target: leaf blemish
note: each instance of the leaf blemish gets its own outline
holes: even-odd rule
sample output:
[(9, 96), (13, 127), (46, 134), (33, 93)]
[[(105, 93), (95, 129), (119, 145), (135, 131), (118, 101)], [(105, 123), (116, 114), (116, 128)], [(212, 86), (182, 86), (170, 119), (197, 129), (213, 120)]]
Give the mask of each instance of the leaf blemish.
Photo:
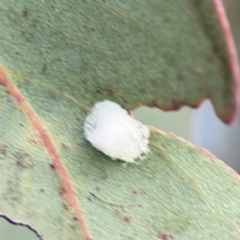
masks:
[(213, 62), (213, 56), (212, 55), (208, 55), (206, 58), (207, 61), (209, 62)]
[(71, 210), (70, 209), (70, 208), (69, 204), (63, 204), (63, 208), (67, 211)]
[(66, 194), (66, 189), (63, 187), (61, 187), (59, 191), (59, 195), (62, 196)]
[(31, 167), (35, 166), (34, 165), (33, 161), (31, 160), (28, 161), (28, 166)]
[(184, 76), (180, 73), (181, 74), (177, 74), (177, 79), (180, 80), (184, 80)]
[(16, 165), (19, 167), (23, 168), (27, 168), (26, 167), (19, 159), (17, 162), (16, 160)]
[(28, 17), (28, 9), (26, 7), (23, 11), (23, 17), (26, 18)]
[(134, 190), (131, 192), (135, 195), (137, 195), (138, 194), (136, 190)]
[(70, 225), (70, 226), (72, 230), (76, 230), (76, 226), (72, 225)]
[(4, 143), (0, 143), (0, 153), (5, 156), (7, 155), (7, 149), (6, 151), (7, 148), (5, 144)]
[(68, 150), (69, 150), (69, 146), (64, 143), (61, 144), (63, 149)]
[(194, 71), (194, 72), (196, 76), (200, 76), (204, 74), (204, 71), (202, 67), (201, 66), (197, 66)]
[(116, 91), (114, 88), (110, 87), (107, 89), (110, 94), (113, 95), (117, 92)]
[(130, 218), (126, 216), (122, 219), (126, 222), (129, 223), (130, 223)]
[(42, 72), (45, 73), (47, 69), (47, 65), (45, 64), (43, 64), (42, 68)]
[(55, 170), (55, 166), (53, 164), (49, 164), (50, 168), (53, 170)]
[(113, 73), (117, 74), (118, 73), (117, 69), (113, 69), (112, 71), (111, 69), (112, 73)]
[(160, 237), (161, 240), (168, 240), (173, 239), (173, 237), (166, 234), (161, 234)]

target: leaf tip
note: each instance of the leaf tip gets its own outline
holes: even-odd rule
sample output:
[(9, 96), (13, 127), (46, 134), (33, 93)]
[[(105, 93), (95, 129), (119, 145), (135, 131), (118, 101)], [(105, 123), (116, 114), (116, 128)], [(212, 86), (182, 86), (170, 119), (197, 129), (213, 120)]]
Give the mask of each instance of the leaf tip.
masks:
[(230, 66), (232, 73), (232, 74), (234, 81), (234, 105), (233, 109), (231, 113), (224, 116), (218, 115), (226, 124), (230, 124), (235, 120), (240, 103), (240, 95), (239, 97), (240, 89), (240, 74), (239, 63), (236, 49), (228, 20), (223, 4), (221, 0), (212, 0), (214, 5), (217, 16), (220, 23), (225, 40), (229, 58)]

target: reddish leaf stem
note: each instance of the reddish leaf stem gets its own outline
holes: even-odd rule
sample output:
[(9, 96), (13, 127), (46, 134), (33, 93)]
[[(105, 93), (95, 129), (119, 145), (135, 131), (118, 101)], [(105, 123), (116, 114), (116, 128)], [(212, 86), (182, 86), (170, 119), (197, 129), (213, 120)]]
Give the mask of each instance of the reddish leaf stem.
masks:
[(233, 121), (236, 116), (239, 105), (240, 97), (239, 95), (240, 91), (239, 92), (240, 86), (240, 73), (238, 60), (237, 53), (232, 35), (230, 27), (226, 13), (223, 5), (221, 0), (212, 0), (215, 7), (215, 10), (217, 14), (217, 16), (220, 22), (225, 39), (229, 56), (231, 68), (234, 80), (235, 80), (235, 87), (234, 92), (235, 90), (235, 113), (233, 117), (229, 122)]
[(7, 79), (6, 75), (4, 70), (0, 68), (0, 82), (5, 86), (8, 93), (13, 96), (19, 105), (20, 105), (27, 116), (33, 127), (38, 133), (52, 161), (52, 163), (62, 182), (64, 191), (71, 205), (75, 211), (82, 233), (85, 240), (89, 240), (91, 239), (86, 227), (84, 220), (77, 201), (75, 195), (71, 186), (69, 177), (55, 148), (49, 136), (42, 125), (39, 119), (35, 114), (27, 102), (16, 87)]

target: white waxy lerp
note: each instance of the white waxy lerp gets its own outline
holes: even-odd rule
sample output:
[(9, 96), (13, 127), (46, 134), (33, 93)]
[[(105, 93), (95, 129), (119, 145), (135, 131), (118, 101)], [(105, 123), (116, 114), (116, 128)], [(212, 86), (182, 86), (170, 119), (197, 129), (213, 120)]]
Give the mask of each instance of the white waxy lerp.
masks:
[(150, 133), (149, 128), (136, 120), (128, 114), (128, 112), (116, 103), (108, 100), (104, 100), (95, 104), (86, 118), (83, 126), (85, 138), (97, 149), (101, 151), (114, 160), (118, 159), (130, 163), (134, 163), (136, 159), (144, 157), (149, 151), (148, 146)]

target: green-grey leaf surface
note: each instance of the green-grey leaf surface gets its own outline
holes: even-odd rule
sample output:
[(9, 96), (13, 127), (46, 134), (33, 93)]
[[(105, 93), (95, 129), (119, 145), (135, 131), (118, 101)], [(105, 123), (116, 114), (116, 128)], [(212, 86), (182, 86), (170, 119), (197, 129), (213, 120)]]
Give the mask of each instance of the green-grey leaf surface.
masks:
[(218, 115), (223, 121), (229, 122), (234, 115), (236, 104), (234, 98), (235, 86), (225, 42), (212, 2), (208, 0), (188, 0), (180, 1), (150, 0), (119, 1), (93, 0), (62, 0), (40, 1), (26, 0), (22, 1), (10, 0), (1, 0), (0, 7), (1, 37), (0, 42), (1, 62), (3, 66), (11, 69), (18, 82), (33, 81), (47, 88), (62, 92), (81, 102), (83, 98), (88, 105), (92, 105), (95, 101), (107, 98), (113, 99), (127, 108), (133, 108), (141, 104), (157, 106), (167, 110), (175, 109), (184, 104), (196, 107), (203, 98), (211, 98)]
[[(198, 149), (186, 142), (171, 135), (152, 131), (150, 143), (151, 152), (141, 165), (130, 165), (124, 169), (120, 161), (114, 161), (94, 149), (83, 138), (82, 126), (86, 113), (93, 103), (106, 98), (117, 102), (128, 108), (133, 108), (140, 104), (157, 105), (167, 109), (172, 109), (183, 103), (195, 105), (207, 96), (212, 99), (219, 116), (228, 122), (234, 112), (234, 84), (230, 69), (224, 41), (215, 18), (212, 3), (208, 1), (89, 1), (66, 0), (58, 1), (26, 1), (1, 0), (0, 5), (0, 83), (0, 184), (0, 213), (16, 222), (20, 222), (32, 227), (46, 240), (132, 239), (224, 239), (240, 239), (240, 188), (239, 177), (207, 153)], [(77, 208), (84, 219), (77, 217)], [(72, 190), (65, 189), (67, 182)]]

